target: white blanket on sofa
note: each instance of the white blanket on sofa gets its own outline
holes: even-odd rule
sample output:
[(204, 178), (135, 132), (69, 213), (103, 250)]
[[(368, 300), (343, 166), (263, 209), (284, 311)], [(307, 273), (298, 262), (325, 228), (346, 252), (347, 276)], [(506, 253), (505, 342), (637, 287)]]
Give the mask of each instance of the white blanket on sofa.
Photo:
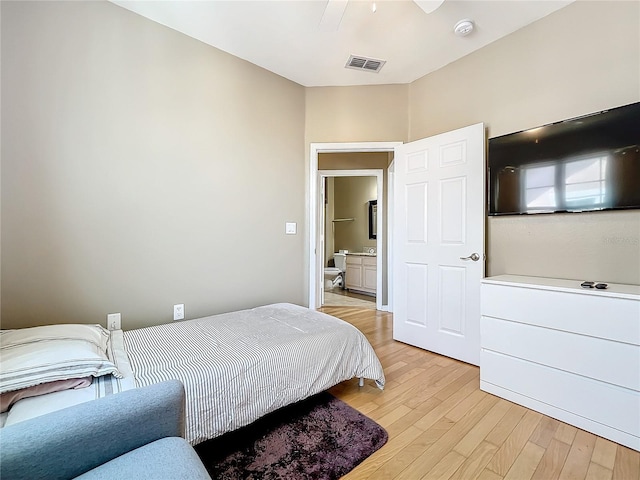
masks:
[(13, 405), (7, 413), (2, 414), (1, 426), (6, 426), (67, 407), (130, 389), (136, 388), (134, 377), (123, 343), (123, 332), (120, 330), (110, 331), (110, 338), (107, 349), (107, 356), (116, 366), (124, 378), (117, 378), (112, 375), (105, 375), (98, 378), (94, 378), (92, 384), (86, 388), (66, 390), (39, 396), (21, 399)]

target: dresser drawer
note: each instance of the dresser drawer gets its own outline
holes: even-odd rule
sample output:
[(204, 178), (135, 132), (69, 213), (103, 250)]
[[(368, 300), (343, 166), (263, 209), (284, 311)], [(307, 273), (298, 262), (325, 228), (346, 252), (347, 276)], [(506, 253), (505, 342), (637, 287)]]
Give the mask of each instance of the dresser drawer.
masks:
[(640, 346), (640, 301), (626, 298), (617, 298), (599, 295), (598, 291), (591, 291), (584, 294), (545, 290), (525, 287), (489, 284), (484, 283), (481, 288), (482, 315), (486, 316), (539, 326), (633, 344)]
[[(524, 401), (511, 400), (534, 409), (535, 407), (527, 403), (526, 398), (534, 400), (581, 418), (621, 431), (635, 438), (631, 448), (638, 448), (638, 440), (640, 436), (640, 396), (639, 392), (612, 385), (497, 353), (484, 350), (481, 353), (481, 382), (498, 386), (508, 392), (516, 392)], [(590, 429), (583, 424), (575, 424), (581, 428)], [(547, 409), (542, 413), (551, 414)]]
[(640, 347), (635, 345), (529, 325), (483, 316), (481, 320), (481, 340), (482, 348), (557, 369), (631, 389), (640, 391)]

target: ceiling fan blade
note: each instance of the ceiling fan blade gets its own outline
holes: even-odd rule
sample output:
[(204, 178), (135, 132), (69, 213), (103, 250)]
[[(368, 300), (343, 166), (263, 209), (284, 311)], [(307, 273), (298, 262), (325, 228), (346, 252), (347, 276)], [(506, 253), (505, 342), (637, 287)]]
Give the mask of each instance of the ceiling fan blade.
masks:
[(429, 14), (431, 13), (441, 6), (444, 0), (413, 0), (425, 13)]
[(319, 25), (320, 31), (337, 31), (348, 2), (348, 0), (328, 0), (325, 10)]

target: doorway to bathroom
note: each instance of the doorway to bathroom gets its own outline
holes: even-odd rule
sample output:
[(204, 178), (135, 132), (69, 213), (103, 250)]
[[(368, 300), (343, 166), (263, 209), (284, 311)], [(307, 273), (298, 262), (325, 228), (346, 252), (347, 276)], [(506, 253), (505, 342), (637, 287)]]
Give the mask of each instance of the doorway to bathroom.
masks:
[[(390, 258), (391, 237), (389, 228), (391, 205), (387, 200), (391, 198), (391, 165), (395, 148), (403, 142), (363, 142), (361, 143), (312, 143), (310, 147), (309, 176), (309, 243), (309, 308), (317, 308), (321, 306), (324, 282), (324, 198), (322, 194), (324, 180), (320, 178), (319, 170), (340, 170), (339, 175), (349, 170), (366, 170), (365, 176), (371, 174), (371, 170), (380, 169), (383, 174), (382, 187), (379, 189), (376, 208), (377, 220), (377, 233), (376, 262), (380, 262), (380, 268), (375, 269), (382, 277), (376, 286), (381, 289), (376, 298), (376, 309), (381, 310), (391, 310), (392, 276)], [(382, 163), (375, 163), (371, 154), (376, 154), (382, 157)]]
[[(378, 215), (378, 203), (384, 205), (383, 169), (364, 169), (362, 170), (319, 170), (321, 216), (319, 234), (323, 268), (320, 301), (322, 306), (351, 306), (376, 309), (382, 304), (383, 280), (386, 269), (386, 257), (384, 249), (384, 233), (386, 226), (386, 216), (383, 208)], [(336, 158), (319, 158), (319, 166), (333, 166)], [(386, 166), (388, 159), (386, 154), (378, 157), (380, 165)], [(370, 156), (369, 161), (376, 160), (375, 155)]]

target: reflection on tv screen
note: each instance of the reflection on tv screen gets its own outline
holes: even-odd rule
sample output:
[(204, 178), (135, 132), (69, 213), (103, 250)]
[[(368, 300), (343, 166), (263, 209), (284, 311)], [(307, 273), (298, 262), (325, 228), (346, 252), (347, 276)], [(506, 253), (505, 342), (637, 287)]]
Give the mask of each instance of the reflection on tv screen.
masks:
[(630, 105), (526, 131), (489, 139), (489, 211), (490, 215), (587, 211), (629, 208), (640, 208), (640, 103)]

